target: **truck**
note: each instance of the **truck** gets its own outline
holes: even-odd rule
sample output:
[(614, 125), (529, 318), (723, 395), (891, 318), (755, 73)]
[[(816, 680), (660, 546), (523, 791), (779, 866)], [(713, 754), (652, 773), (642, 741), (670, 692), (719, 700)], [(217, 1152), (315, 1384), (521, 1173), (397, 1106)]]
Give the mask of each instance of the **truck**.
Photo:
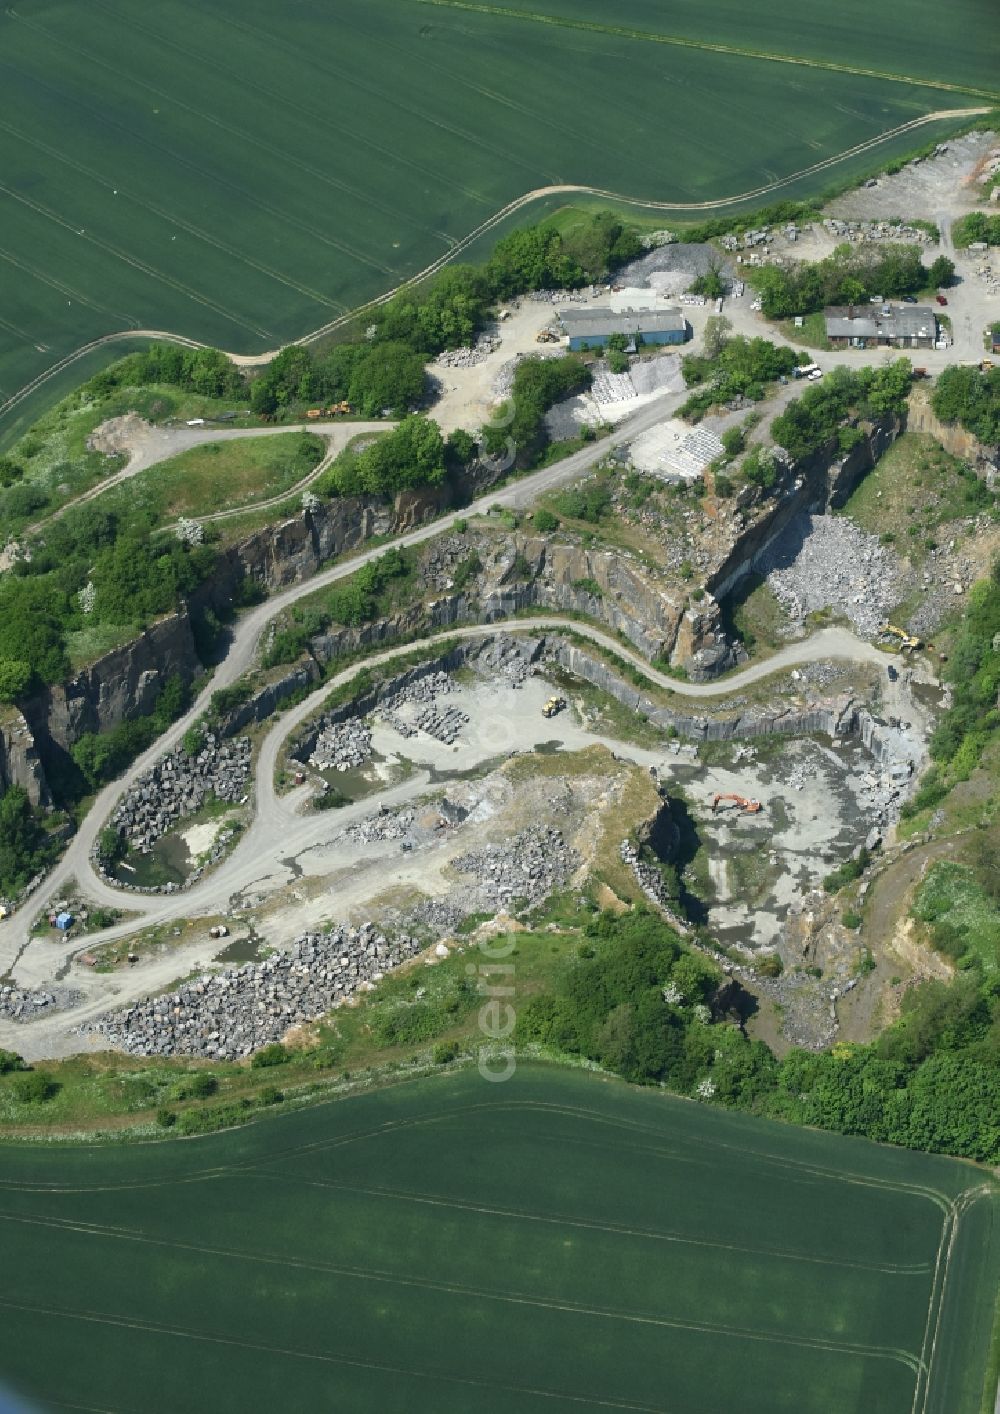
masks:
[(547, 700), (542, 709), (542, 713), (545, 718), (551, 718), (564, 710), (567, 704), (565, 698), (558, 696), (552, 696)]

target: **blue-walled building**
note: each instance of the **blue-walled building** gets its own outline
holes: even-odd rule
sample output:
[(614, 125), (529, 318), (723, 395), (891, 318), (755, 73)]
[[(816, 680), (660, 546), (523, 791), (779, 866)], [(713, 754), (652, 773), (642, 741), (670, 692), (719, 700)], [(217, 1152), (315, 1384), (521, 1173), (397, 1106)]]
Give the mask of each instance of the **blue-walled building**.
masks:
[(637, 348), (639, 344), (676, 345), (684, 343), (689, 336), (689, 329), (685, 318), (679, 309), (631, 308), (618, 312), (606, 307), (570, 308), (559, 311), (559, 317), (568, 338), (571, 351), (579, 351), (585, 348), (604, 348), (613, 335), (624, 336), (630, 349)]

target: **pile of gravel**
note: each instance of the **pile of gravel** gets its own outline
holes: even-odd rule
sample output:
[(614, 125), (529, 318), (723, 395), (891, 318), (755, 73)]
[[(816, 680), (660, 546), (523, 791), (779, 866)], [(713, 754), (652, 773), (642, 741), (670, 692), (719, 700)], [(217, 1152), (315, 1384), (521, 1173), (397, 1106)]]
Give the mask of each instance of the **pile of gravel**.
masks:
[(186, 1055), (229, 1060), (244, 1057), (267, 1044), (280, 1040), (293, 1026), (319, 1018), (339, 1002), (420, 952), (423, 945), (407, 934), (390, 940), (369, 923), (358, 929), (337, 928), (325, 935), (309, 934), (297, 939), (290, 951), (185, 984), (172, 993), (140, 1001), (80, 1027), (82, 1033), (102, 1033), (110, 1044), (133, 1055)]
[(829, 608), (846, 616), (861, 635), (873, 637), (906, 592), (905, 575), (891, 550), (881, 545), (877, 537), (862, 530), (847, 517), (804, 514), (794, 518), (766, 552), (762, 568), (777, 599), (793, 619), (800, 621), (813, 612)]
[(346, 827), (344, 835), (353, 842), (363, 844), (400, 840), (409, 834), (415, 822), (415, 812), (408, 807), (395, 812), (381, 811)]
[(455, 858), (452, 865), (460, 873), (474, 875), (485, 903), (497, 908), (505, 907), (516, 899), (532, 903), (565, 884), (579, 864), (579, 856), (564, 840), (561, 831), (552, 827), (531, 827), (502, 844), (491, 844)]
[(140, 853), (148, 853), (154, 843), (180, 819), (196, 812), (211, 795), (222, 801), (238, 802), (245, 793), (250, 768), (251, 744), (247, 737), (225, 742), (210, 732), (197, 756), (191, 757), (180, 747), (165, 756), (151, 769), (140, 776), (121, 800), (111, 818), (111, 826)]

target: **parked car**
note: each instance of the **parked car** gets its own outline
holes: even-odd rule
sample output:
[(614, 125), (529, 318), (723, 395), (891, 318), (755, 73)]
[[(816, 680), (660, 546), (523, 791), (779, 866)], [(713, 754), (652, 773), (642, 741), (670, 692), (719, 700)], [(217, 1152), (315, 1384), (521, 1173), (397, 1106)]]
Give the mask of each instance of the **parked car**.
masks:
[(940, 294), (936, 295), (936, 301), (938, 305), (944, 307), (948, 305), (948, 301), (946, 297)]
[(904, 295), (902, 298), (902, 302), (911, 305), (915, 305), (917, 302), (916, 297), (912, 295)]

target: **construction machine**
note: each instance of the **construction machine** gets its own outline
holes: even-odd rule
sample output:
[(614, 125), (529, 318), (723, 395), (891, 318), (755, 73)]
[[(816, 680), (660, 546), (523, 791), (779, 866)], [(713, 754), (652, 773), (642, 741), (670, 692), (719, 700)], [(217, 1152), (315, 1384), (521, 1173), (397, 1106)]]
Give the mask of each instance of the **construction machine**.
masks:
[(760, 813), (763, 807), (760, 801), (747, 798), (735, 793), (716, 793), (712, 801), (712, 810), (714, 814), (722, 801), (734, 801), (743, 813), (752, 814)]
[(566, 707), (566, 699), (560, 696), (553, 696), (547, 700), (542, 709), (543, 717), (550, 718), (556, 715)]
[(920, 649), (924, 646), (922, 640), (918, 637), (909, 633), (903, 629), (890, 623), (885, 623), (882, 629), (883, 635), (892, 637), (898, 640), (903, 651), (911, 653)]

